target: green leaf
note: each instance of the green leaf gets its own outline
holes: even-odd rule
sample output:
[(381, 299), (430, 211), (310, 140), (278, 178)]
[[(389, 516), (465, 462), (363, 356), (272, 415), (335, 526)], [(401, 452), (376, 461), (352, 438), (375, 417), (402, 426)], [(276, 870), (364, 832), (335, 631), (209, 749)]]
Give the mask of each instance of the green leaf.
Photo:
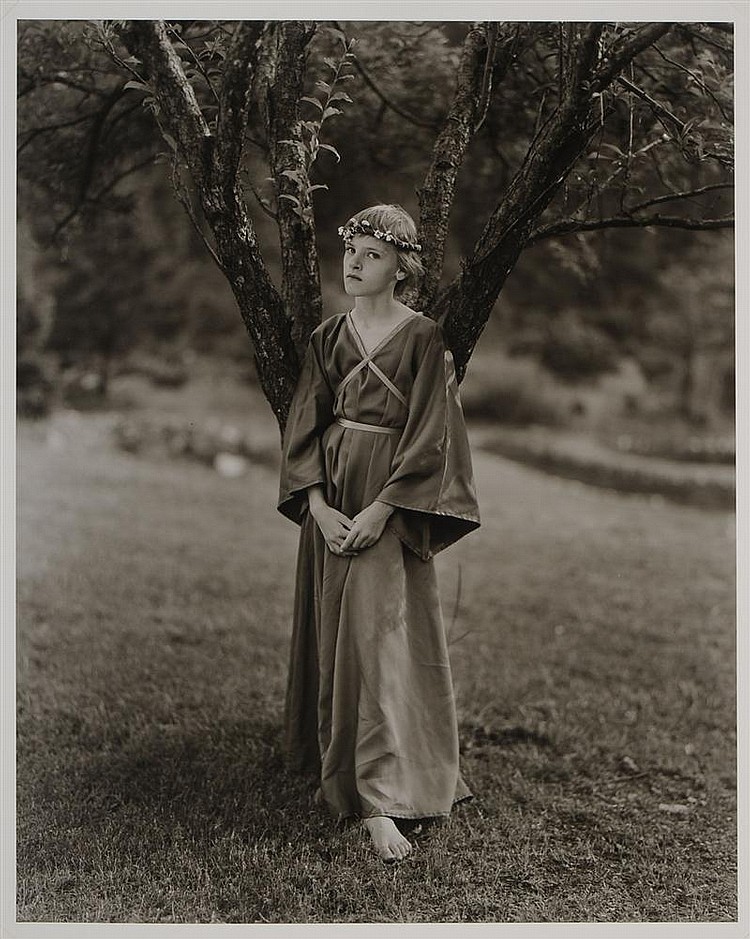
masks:
[(329, 84), (321, 80), (320, 80), (315, 83), (317, 87), (321, 88), (329, 95), (332, 90), (332, 86)]
[(326, 65), (333, 70), (336, 71), (338, 68), (339, 63), (331, 57), (324, 57), (323, 60)]
[(336, 92), (330, 96), (329, 101), (343, 100), (353, 104), (353, 100), (347, 93), (340, 91)]
[(339, 109), (334, 107), (327, 107), (324, 111), (322, 117), (323, 121), (324, 120), (329, 117), (341, 114), (344, 112)]
[(174, 152), (177, 152), (178, 146), (176, 141), (170, 134), (166, 132), (162, 132), (162, 137), (168, 144)]
[(292, 202), (295, 206), (300, 207), (301, 205), (300, 200), (295, 196), (288, 194), (281, 194), (278, 199), (287, 199)]
[(308, 191), (312, 192), (318, 189), (324, 189), (326, 190), (330, 188), (327, 185), (323, 184), (316, 184), (312, 186), (311, 186)]

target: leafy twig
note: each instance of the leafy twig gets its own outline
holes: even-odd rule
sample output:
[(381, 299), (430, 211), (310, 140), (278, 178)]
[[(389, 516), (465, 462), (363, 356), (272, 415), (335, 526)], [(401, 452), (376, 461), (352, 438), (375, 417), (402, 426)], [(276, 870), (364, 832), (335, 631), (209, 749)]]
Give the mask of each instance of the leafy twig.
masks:
[(354, 58), (352, 49), (357, 40), (347, 40), (344, 34), (337, 30), (330, 30), (338, 35), (344, 46), (344, 53), (338, 61), (326, 56), (323, 61), (334, 72), (330, 83), (319, 81), (315, 84), (323, 90), (324, 97), (303, 96), (300, 100), (314, 106), (319, 113), (318, 119), (300, 121), (300, 139), (283, 139), (278, 143), (300, 148), (304, 156), (304, 168), (284, 170), (282, 174), (294, 182), (298, 194), (283, 193), (277, 198), (289, 200), (296, 215), (308, 224), (312, 223), (312, 193), (319, 189), (329, 189), (325, 184), (310, 184), (310, 172), (321, 150), (332, 152), (338, 163), (342, 158), (335, 147), (320, 140), (322, 125), (330, 118), (343, 113), (335, 102), (352, 102), (351, 97), (342, 90), (337, 90), (339, 85), (355, 77), (345, 71)]
[(195, 53), (191, 46), (183, 39), (169, 23), (165, 23), (167, 31), (173, 35), (181, 45), (183, 45), (188, 51), (196, 66), (203, 77), (217, 104), (219, 103), (219, 97), (202, 63)]

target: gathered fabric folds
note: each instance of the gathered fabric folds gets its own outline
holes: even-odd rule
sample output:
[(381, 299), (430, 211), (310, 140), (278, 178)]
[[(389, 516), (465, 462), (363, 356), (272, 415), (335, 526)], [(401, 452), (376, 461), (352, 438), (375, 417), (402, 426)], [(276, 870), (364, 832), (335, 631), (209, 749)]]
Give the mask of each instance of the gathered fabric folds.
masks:
[[(435, 554), (478, 526), (479, 520), (468, 443), (452, 361), (437, 324), (418, 313), (405, 319), (368, 354), (349, 313), (327, 319), (312, 335), (288, 419), (283, 446), (279, 510), (301, 526), (285, 722), (286, 749), (291, 765), (319, 775), (322, 793), (333, 812), (340, 817), (383, 815), (408, 818), (448, 815), (453, 802), (471, 796), (459, 772), (457, 726), (448, 652), (433, 561)], [(352, 518), (377, 498), (395, 509), (379, 542), (350, 558), (332, 554), (307, 509), (307, 488), (321, 484), (329, 504)]]

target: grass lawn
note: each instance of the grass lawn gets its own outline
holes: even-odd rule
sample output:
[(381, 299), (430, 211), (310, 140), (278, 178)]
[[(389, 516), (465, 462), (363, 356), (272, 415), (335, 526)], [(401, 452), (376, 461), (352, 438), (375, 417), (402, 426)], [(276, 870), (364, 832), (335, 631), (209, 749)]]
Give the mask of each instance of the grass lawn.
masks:
[[(110, 440), (111, 414), (70, 417), (62, 413), (41, 424), (19, 425), (18, 606), (18, 919), (26, 921), (207, 922), (370, 922), (731, 921), (736, 919), (734, 514), (589, 488), (477, 451), (475, 462), (484, 526), (439, 558), (461, 726), (464, 773), (477, 798), (418, 839), (414, 857), (394, 870), (377, 862), (356, 825), (337, 826), (311, 802), (312, 786), (284, 770), (279, 742), (291, 614), (296, 528), (275, 512), (277, 477), (261, 465), (239, 479), (227, 479), (195, 463), (140, 458), (115, 450)], [(275, 435), (266, 411), (256, 418), (270, 441)], [(260, 406), (248, 389), (248, 416)]]

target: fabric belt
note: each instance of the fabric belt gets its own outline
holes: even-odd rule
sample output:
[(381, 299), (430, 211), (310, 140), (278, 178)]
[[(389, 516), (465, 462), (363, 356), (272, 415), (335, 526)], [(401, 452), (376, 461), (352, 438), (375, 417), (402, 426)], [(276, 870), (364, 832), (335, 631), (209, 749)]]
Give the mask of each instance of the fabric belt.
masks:
[(336, 423), (346, 428), (388, 435), (395, 435), (400, 434), (403, 428), (389, 427), (364, 423), (350, 420), (342, 417), (336, 418)]

